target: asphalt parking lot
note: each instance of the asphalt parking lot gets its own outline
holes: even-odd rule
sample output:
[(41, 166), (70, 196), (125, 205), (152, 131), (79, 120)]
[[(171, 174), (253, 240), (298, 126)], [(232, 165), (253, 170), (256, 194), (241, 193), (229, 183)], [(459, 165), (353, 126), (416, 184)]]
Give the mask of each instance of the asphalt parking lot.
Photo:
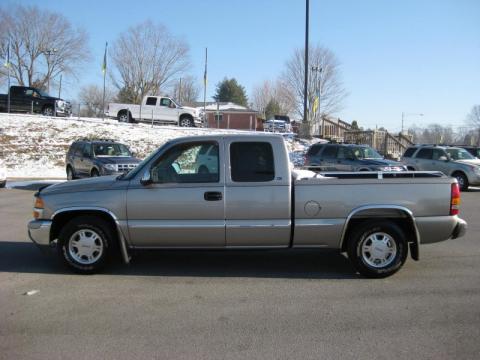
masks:
[(27, 239), (26, 224), (31, 216), (33, 190), (0, 189), (0, 359), (98, 359), (356, 359), (480, 359), (480, 189), (463, 193), (461, 216), (470, 224), (466, 237), (421, 247), (421, 262), (409, 260), (398, 274), (384, 280), (368, 280), (355, 275), (349, 262), (341, 254), (312, 251), (222, 252), (169, 251), (138, 254), (130, 265), (115, 264), (99, 275), (85, 276), (71, 274), (52, 254), (43, 254)]

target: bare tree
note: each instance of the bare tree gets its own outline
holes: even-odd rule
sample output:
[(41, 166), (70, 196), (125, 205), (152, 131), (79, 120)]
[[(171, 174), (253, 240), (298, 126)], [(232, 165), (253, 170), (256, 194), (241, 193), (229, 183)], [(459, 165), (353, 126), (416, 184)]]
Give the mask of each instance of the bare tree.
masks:
[[(101, 117), (104, 109), (102, 109), (103, 97), (103, 88), (96, 85), (88, 85), (81, 88), (80, 93), (80, 99), (82, 111), (82, 116), (93, 117)], [(106, 104), (113, 101), (115, 97), (115, 93), (112, 89), (106, 88), (105, 97), (105, 102)]]
[(198, 82), (193, 76), (187, 75), (174, 82), (172, 89), (172, 93), (175, 99), (182, 104), (183, 103), (189, 103), (197, 101), (200, 91)]
[(477, 129), (478, 133), (477, 138), (477, 145), (480, 146), (480, 105), (477, 105), (473, 106), (470, 112), (467, 117), (467, 122), (476, 129)]
[(116, 69), (116, 73), (111, 73), (114, 85), (121, 91), (128, 89), (135, 103), (139, 103), (145, 94), (157, 94), (162, 90), (168, 87), (173, 79), (177, 79), (182, 72), (186, 70), (189, 64), (188, 54), (190, 49), (184, 41), (171, 35), (163, 25), (155, 25), (149, 21), (128, 29), (118, 37), (113, 46), (112, 53), (112, 61)]
[(295, 104), (293, 98), (293, 94), (289, 91), (288, 87), (286, 87), (279, 81), (273, 82), (269, 80), (265, 80), (263, 83), (254, 87), (251, 95), (253, 108), (261, 113), (264, 117), (266, 116), (265, 112), (267, 105), (273, 101), (277, 103), (280, 107), (280, 111), (282, 114), (289, 115), (294, 111)]
[[(318, 46), (310, 46), (309, 51), (309, 63), (312, 67), (310, 69), (307, 96), (309, 106), (311, 109), (316, 96), (319, 95), (320, 101), (316, 116), (312, 116), (314, 111), (309, 111), (307, 135), (309, 135), (313, 125), (319, 122), (321, 118), (330, 116), (342, 109), (344, 100), (347, 94), (340, 77), (340, 64), (333, 52), (328, 49)], [(296, 49), (286, 64), (286, 68), (282, 76), (282, 83), (285, 88), (291, 89), (296, 113), (299, 118), (303, 118), (304, 88), (305, 64), (304, 53), (304, 49)]]
[[(34, 7), (27, 7), (18, 5), (7, 9), (0, 8), (0, 50), (4, 58), (10, 43), (10, 74), (20, 86), (35, 86), (41, 88), (46, 88), (49, 81), (62, 73), (76, 76), (79, 71), (79, 66), (89, 58), (89, 52), (87, 46), (87, 36), (84, 30), (74, 28), (63, 15)], [(7, 69), (3, 66), (0, 72), (5, 77)]]

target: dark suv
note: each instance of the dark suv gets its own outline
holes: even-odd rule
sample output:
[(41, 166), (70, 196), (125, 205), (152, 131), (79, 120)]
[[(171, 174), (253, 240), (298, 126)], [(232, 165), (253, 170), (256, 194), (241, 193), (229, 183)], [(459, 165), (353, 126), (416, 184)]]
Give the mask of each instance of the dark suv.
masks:
[(109, 140), (91, 140), (85, 139), (83, 140), (75, 141), (70, 147), (67, 153), (66, 160), (66, 165), (67, 179), (72, 180), (76, 178), (87, 177), (92, 177), (104, 175), (113, 175), (125, 173), (136, 167), (141, 161), (133, 156), (128, 147), (123, 144)]
[(372, 148), (365, 145), (343, 144), (313, 144), (306, 153), (305, 164), (310, 170), (325, 171), (405, 171), (406, 167), (401, 163), (394, 161), (385, 159)]

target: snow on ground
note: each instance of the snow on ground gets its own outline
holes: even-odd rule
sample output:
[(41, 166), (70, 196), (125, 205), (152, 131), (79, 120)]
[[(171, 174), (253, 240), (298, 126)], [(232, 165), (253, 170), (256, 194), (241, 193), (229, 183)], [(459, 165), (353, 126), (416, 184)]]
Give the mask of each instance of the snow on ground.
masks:
[[(202, 128), (182, 128), (174, 126), (164, 126), (145, 124), (127, 124), (108, 119), (104, 120), (88, 118), (52, 118), (35, 115), (13, 114), (0, 114), (0, 154), (4, 160), (7, 170), (7, 177), (34, 178), (65, 178), (65, 155), (71, 143), (75, 140), (83, 138), (99, 138), (112, 139), (126, 144), (139, 158), (143, 158), (163, 144), (171, 139), (183, 136), (215, 134), (220, 133), (245, 133), (245, 131)], [(290, 152), (291, 160), (297, 165), (301, 165), (303, 161), (303, 154), (312, 142), (304, 140), (295, 140), (290, 137), (286, 137), (287, 146)]]

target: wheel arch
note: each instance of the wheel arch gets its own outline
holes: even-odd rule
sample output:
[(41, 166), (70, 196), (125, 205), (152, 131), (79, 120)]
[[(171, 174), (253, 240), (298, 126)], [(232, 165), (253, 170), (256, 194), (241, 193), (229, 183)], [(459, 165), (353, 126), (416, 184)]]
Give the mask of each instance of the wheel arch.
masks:
[(365, 205), (357, 208), (351, 211), (346, 220), (342, 232), (340, 240), (340, 245), (341, 251), (346, 251), (349, 236), (353, 229), (360, 224), (374, 219), (383, 220), (389, 220), (395, 223), (403, 229), (407, 237), (410, 248), (411, 257), (415, 260), (419, 260), (419, 254), (420, 236), (413, 213), (407, 208), (396, 205)]
[(118, 218), (110, 210), (98, 207), (90, 207), (86, 208), (66, 208), (58, 210), (51, 216), (52, 223), (50, 233), (50, 242), (51, 242), (58, 238), (61, 230), (70, 220), (80, 216), (92, 216), (100, 218), (109, 224), (116, 235), (116, 239), (119, 243), (122, 256), (125, 263), (129, 263), (130, 259), (127, 248), (127, 242), (119, 224)]

